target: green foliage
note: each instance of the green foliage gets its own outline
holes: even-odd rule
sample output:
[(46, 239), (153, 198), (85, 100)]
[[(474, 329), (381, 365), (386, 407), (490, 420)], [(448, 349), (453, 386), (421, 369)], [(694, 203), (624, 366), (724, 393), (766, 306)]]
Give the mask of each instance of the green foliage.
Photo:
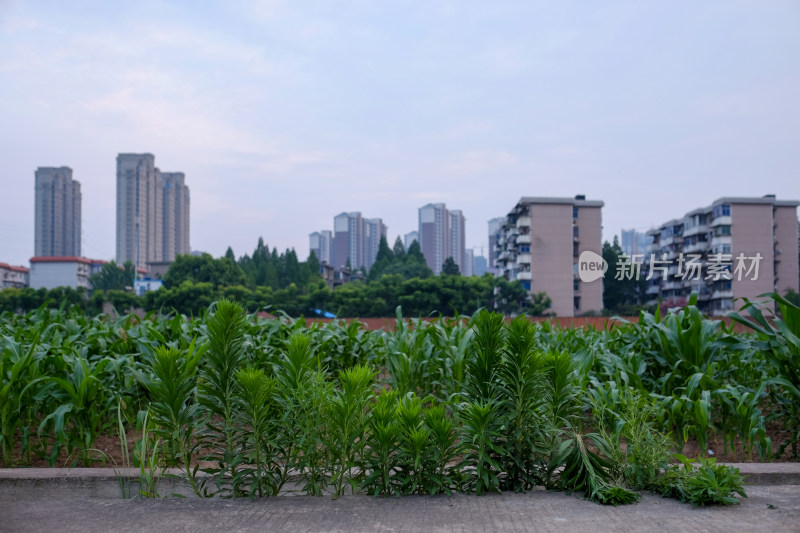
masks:
[(93, 291), (100, 291), (107, 292), (111, 290), (124, 291), (126, 287), (132, 287), (136, 273), (134, 264), (128, 260), (122, 265), (118, 265), (113, 260), (108, 263), (104, 264), (100, 271), (90, 277), (89, 282)]
[(673, 465), (668, 468), (658, 482), (657, 489), (664, 497), (672, 497), (696, 506), (704, 506), (710, 504), (733, 505), (740, 503), (740, 499), (735, 496), (747, 497), (743, 485), (743, 478), (737, 468), (725, 465), (717, 465), (715, 458), (702, 458), (697, 461), (689, 459), (682, 455), (675, 455), (681, 461), (681, 465)]
[(230, 259), (226, 257), (215, 259), (210, 254), (203, 254), (198, 256), (186, 254), (187, 255), (178, 255), (164, 276), (163, 280), (165, 288), (175, 288), (187, 281), (194, 283), (209, 283), (213, 286), (220, 285), (224, 286), (241, 285), (245, 284), (245, 276), (241, 269)]
[[(615, 235), (612, 245), (607, 241), (603, 244), (602, 253), (603, 258), (609, 266), (608, 274), (603, 278), (603, 307), (606, 312), (626, 316), (638, 314), (646, 297), (645, 293), (647, 282), (644, 276), (634, 275), (617, 276), (616, 274), (620, 266), (626, 263), (630, 264), (632, 259), (625, 256)], [(624, 269), (630, 269), (627, 265)]]
[(459, 268), (452, 257), (448, 257), (445, 261), (442, 266), (442, 275), (460, 275)]

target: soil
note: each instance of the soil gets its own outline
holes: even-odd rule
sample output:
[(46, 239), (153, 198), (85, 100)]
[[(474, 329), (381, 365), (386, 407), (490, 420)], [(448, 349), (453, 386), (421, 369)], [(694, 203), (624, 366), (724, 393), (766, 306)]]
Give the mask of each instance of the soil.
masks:
[[(118, 468), (134, 465), (124, 463), (120, 438), (116, 435), (100, 435), (97, 439), (91, 453), (91, 464), (81, 464), (80, 459), (75, 452), (71, 457), (63, 449), (53, 467), (99, 467)], [(748, 455), (747, 451), (742, 449), (741, 443), (737, 440), (733, 450), (723, 450), (723, 444), (722, 439), (718, 434), (710, 438), (708, 442), (709, 456), (714, 457), (720, 462), (760, 462), (757, 450), (753, 450), (752, 457)], [(51, 467), (47, 459), (32, 453), (30, 466), (23, 463), (18, 445), (14, 458), (14, 467)], [(777, 452), (781, 443), (787, 439), (787, 432), (778, 428), (769, 428), (766, 435), (771, 438), (773, 453)], [(697, 457), (700, 448), (696, 440), (690, 439), (679, 453), (691, 458)], [(138, 436), (133, 430), (129, 430), (127, 437), (129, 453), (132, 455)], [(780, 458), (773, 458), (772, 462), (781, 462), (790, 461), (791, 448), (787, 446)]]

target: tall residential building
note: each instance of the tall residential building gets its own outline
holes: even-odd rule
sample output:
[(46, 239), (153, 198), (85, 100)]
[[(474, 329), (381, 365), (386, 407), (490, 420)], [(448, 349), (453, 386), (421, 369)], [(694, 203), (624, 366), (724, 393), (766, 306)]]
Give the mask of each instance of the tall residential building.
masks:
[(463, 270), (460, 266), (460, 272), (465, 276), (474, 276), (474, 252), (472, 248), (464, 250), (464, 261)]
[(163, 212), (162, 217), (163, 242), (162, 261), (170, 262), (175, 260), (176, 255), (190, 254), (190, 196), (189, 189), (185, 183), (185, 175), (181, 172), (162, 172), (160, 175), (163, 188), (162, 195)]
[(131, 260), (137, 268), (144, 268), (149, 261), (162, 261), (163, 217), (163, 210), (158, 208), (161, 202), (161, 191), (159, 173), (152, 154), (118, 154), (117, 159), (117, 174), (116, 260), (119, 265)]
[(357, 270), (363, 267), (369, 270), (376, 258), (381, 237), (386, 237), (387, 228), (380, 218), (364, 219), (360, 212), (344, 212), (334, 217), (334, 228), (332, 250), (333, 267), (340, 269), (349, 262), (351, 270)]
[(405, 234), (404, 237), (404, 244), (405, 250), (407, 253), (411, 245), (414, 241), (418, 241), (419, 237), (418, 231), (412, 231)]
[(497, 217), (488, 221), (488, 259), (487, 270), (491, 273), (496, 275), (498, 271), (495, 261), (495, 254), (493, 253), (497, 245), (498, 234), (500, 231), (504, 222), (504, 217)]
[(706, 207), (696, 209), (649, 231), (648, 235), (652, 240), (642, 266), (648, 277), (647, 294), (653, 304), (659, 300), (681, 304), (692, 293), (698, 293), (698, 306), (707, 313), (713, 315), (723, 314), (742, 305), (740, 298), (753, 299), (764, 293), (776, 291), (782, 294), (791, 289), (798, 292), (798, 234), (797, 207), (800, 202), (793, 200), (777, 200), (773, 194), (762, 197), (722, 197)]
[(643, 254), (647, 251), (648, 243), (648, 237), (646, 232), (640, 232), (634, 229), (626, 230), (621, 230), (621, 241), (620, 246), (624, 254), (628, 256), (632, 256), (635, 254)]
[(494, 250), (495, 260), (499, 273), (509, 280), (519, 280), (525, 288), (532, 293), (545, 292), (552, 301), (550, 310), (558, 316), (570, 317), (589, 312), (600, 312), (602, 308), (603, 281), (583, 282), (578, 275), (578, 258), (583, 251), (590, 251), (600, 255), (602, 251), (602, 201), (588, 200), (581, 194), (574, 198), (522, 197), (504, 219), (497, 236), (497, 242)]
[(121, 264), (130, 260), (139, 268), (145, 268), (149, 263), (174, 260), (175, 254), (190, 253), (189, 192), (183, 173), (162, 173), (156, 168), (153, 154), (127, 154), (117, 155), (117, 174), (116, 261)]
[(331, 264), (331, 258), (333, 235), (330, 230), (322, 230), (318, 232), (314, 232), (309, 235), (309, 239), (310, 251), (314, 253), (320, 263)]
[(419, 208), (418, 219), (419, 223), (418, 240), (427, 264), (436, 275), (440, 274), (444, 263), (448, 257), (452, 257), (454, 261), (459, 267), (460, 271), (464, 272), (465, 242), (464, 220), (463, 213), (459, 210), (448, 211), (444, 203), (432, 203)]
[(67, 256), (81, 256), (81, 194), (80, 183), (72, 178), (72, 169), (68, 167), (39, 167), (35, 172), (35, 256), (42, 257)]
[(462, 274), (471, 276), (472, 266), (471, 255), (469, 260), (466, 255), (465, 234), (465, 219), (461, 210), (450, 210), (448, 213), (448, 245), (447, 247), (449, 254), (453, 259)]
[(483, 255), (474, 256), (473, 263), (473, 275), (478, 276), (483, 276), (487, 271), (487, 259)]
[(386, 238), (387, 227), (383, 223), (381, 218), (374, 218), (370, 219), (364, 219), (363, 244), (363, 254), (362, 252), (363, 263), (367, 270), (370, 270), (376, 259), (381, 238)]

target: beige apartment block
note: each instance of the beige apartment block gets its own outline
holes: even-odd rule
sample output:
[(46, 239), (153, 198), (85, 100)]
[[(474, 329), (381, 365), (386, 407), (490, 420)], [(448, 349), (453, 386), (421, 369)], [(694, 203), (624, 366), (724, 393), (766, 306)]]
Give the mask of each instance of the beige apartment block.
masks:
[(579, 279), (577, 264), (581, 252), (588, 251), (602, 254), (602, 201), (588, 200), (580, 194), (574, 198), (522, 197), (501, 223), (495, 237), (494, 261), (499, 274), (509, 280), (518, 280), (532, 293), (545, 292), (552, 301), (551, 312), (558, 316), (571, 317), (587, 313), (598, 313), (602, 311), (602, 280), (584, 282)]
[[(798, 291), (798, 240), (797, 201), (776, 199), (773, 194), (762, 197), (726, 197), (718, 199), (709, 206), (693, 210), (681, 218), (672, 220), (648, 232), (651, 241), (643, 268), (648, 266), (650, 253), (668, 262), (668, 271), (655, 271), (648, 282), (647, 293), (651, 302), (665, 301), (667, 306), (684, 305), (692, 293), (698, 294), (698, 306), (710, 315), (721, 315), (741, 307), (745, 299), (754, 300), (763, 294), (775, 291), (783, 294), (790, 289)], [(692, 271), (684, 266), (690, 256), (701, 266), (699, 271)]]
[(72, 178), (72, 169), (65, 166), (60, 167), (39, 167), (35, 172), (35, 255), (42, 257), (65, 256), (79, 256), (81, 252), (81, 194), (80, 183)]

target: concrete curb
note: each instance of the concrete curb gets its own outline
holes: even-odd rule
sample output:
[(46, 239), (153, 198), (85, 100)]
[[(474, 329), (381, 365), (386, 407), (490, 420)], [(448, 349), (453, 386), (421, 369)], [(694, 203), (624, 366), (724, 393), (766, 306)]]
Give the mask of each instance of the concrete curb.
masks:
[[(140, 481), (140, 469), (80, 468), (71, 469), (55, 468), (16, 468), (14, 469), (0, 469), (0, 501), (16, 501), (29, 499), (56, 500), (113, 499), (136, 497), (139, 495)], [(729, 463), (743, 474), (748, 485), (770, 486), (775, 485), (800, 485), (800, 463)], [(157, 487), (160, 496), (195, 497), (189, 486), (182, 478), (179, 470), (170, 470), (159, 476)], [(299, 487), (289, 486), (286, 495), (300, 494)]]

